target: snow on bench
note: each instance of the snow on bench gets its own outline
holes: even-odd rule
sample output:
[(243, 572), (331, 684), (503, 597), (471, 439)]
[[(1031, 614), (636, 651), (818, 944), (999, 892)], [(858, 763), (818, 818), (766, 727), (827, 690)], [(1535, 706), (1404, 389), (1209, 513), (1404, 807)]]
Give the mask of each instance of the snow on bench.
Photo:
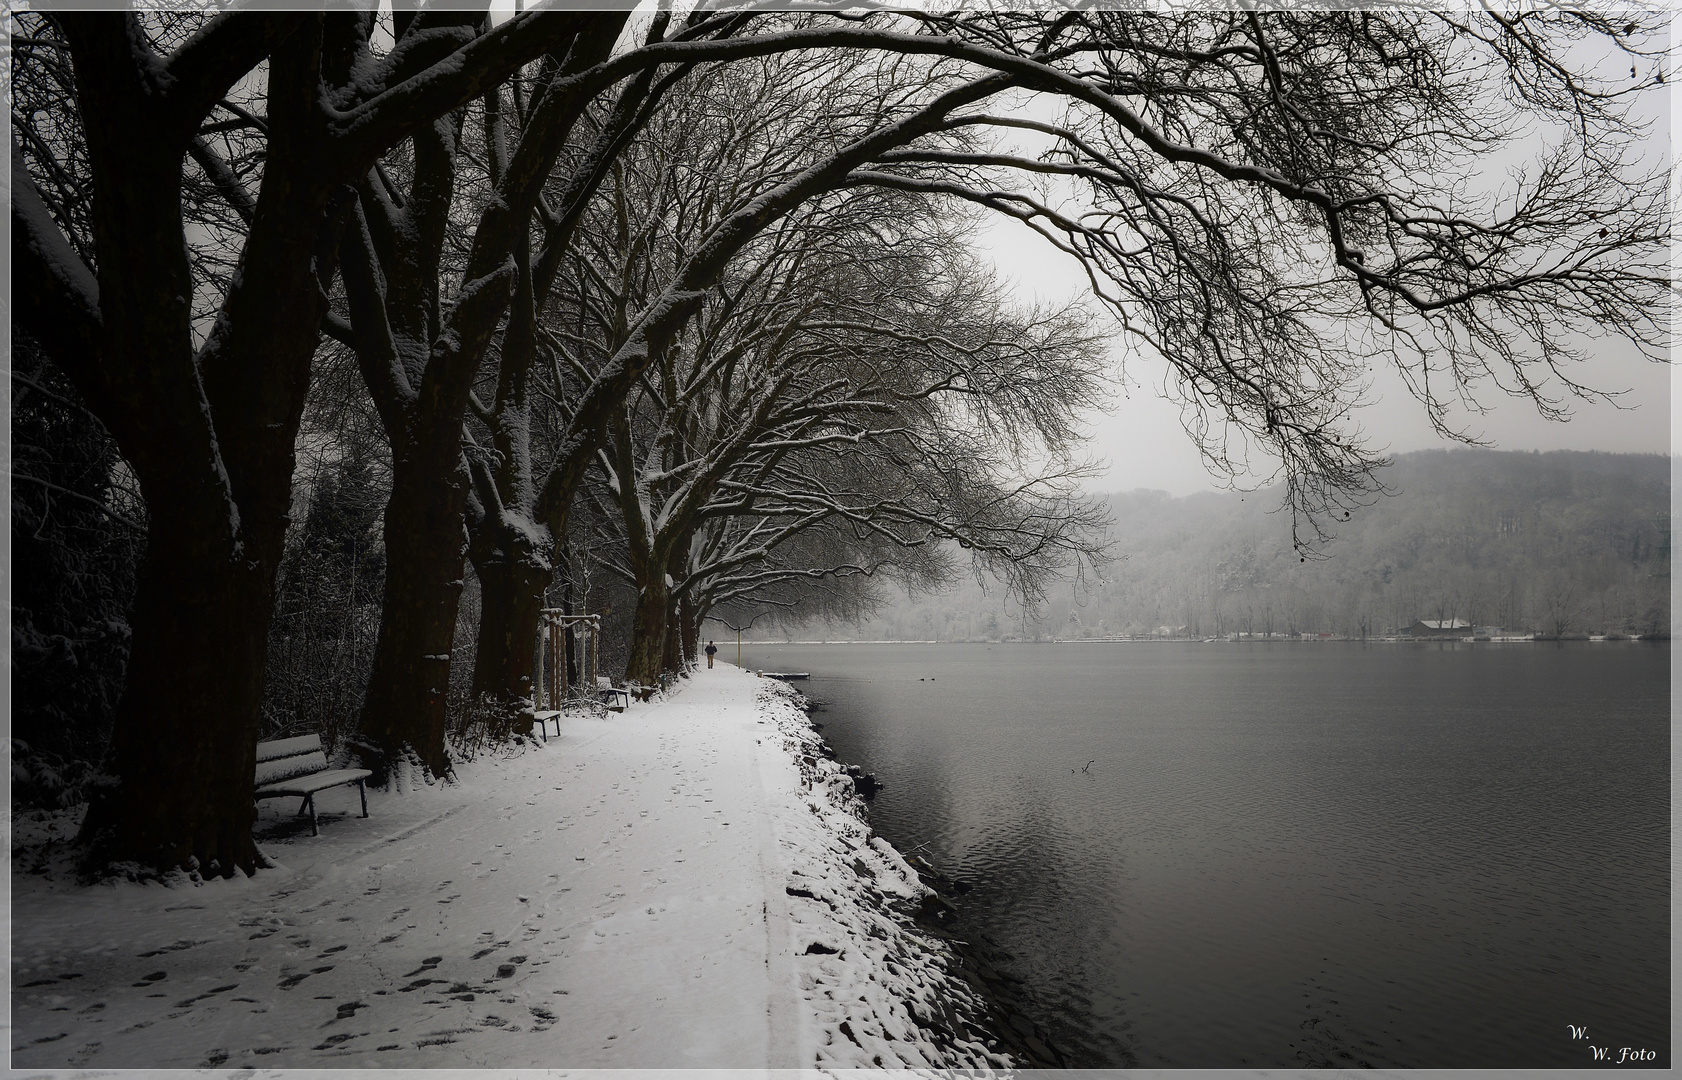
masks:
[[(597, 676), (597, 699), (610, 711), (623, 712), (630, 702), (630, 691), (614, 686), (607, 676)], [(547, 730), (549, 722), (553, 721), (558, 738), (561, 732), (561, 722), (565, 714), (559, 709), (548, 709), (532, 711), (533, 727), (539, 731), (544, 741), (548, 739)]]
[(355, 783), (361, 797), (362, 817), (368, 817), (364, 780), (372, 774), (367, 769), (329, 769), (318, 734), (257, 743), (254, 798), (258, 799), (293, 796), (303, 798), (298, 814), (309, 813), (313, 835), (319, 835), (314, 800), (314, 793), (328, 788)]
[(561, 731), (561, 721), (564, 715), (561, 710), (538, 710), (533, 713), (533, 724), (540, 732), (545, 743), (547, 739), (547, 728), (549, 721), (553, 720), (555, 724), (558, 738)]
[(609, 709), (616, 712), (623, 712), (630, 703), (631, 693), (627, 689), (615, 687), (608, 676), (597, 676), (597, 683), (598, 696), (604, 705)]

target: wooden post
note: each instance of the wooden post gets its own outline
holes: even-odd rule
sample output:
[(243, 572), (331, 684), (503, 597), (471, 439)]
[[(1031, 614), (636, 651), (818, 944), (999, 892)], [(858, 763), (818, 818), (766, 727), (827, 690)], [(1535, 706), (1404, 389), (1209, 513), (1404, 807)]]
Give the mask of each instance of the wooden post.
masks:
[(555, 685), (560, 686), (560, 700), (567, 700), (567, 647), (567, 628), (558, 621), (555, 624), (555, 638), (560, 647), (555, 650)]
[(537, 662), (534, 666), (534, 675), (535, 683), (532, 697), (534, 710), (541, 710), (545, 708), (545, 695), (547, 691), (547, 680), (544, 668), (547, 654), (546, 647), (549, 631), (546, 619), (541, 628), (539, 637)]
[[(596, 680), (599, 672), (602, 620), (600, 615), (566, 615), (562, 609), (543, 609), (539, 644), (534, 701), (554, 709), (562, 709), (570, 696), (593, 702), (596, 697)], [(568, 676), (569, 645), (575, 641), (580, 652), (577, 659), (579, 674), (575, 681)]]
[(593, 697), (597, 692), (600, 639), (600, 622), (598, 616), (589, 623), (589, 640), (587, 652), (589, 659), (586, 681), (589, 694)]
[(562, 625), (551, 613), (545, 616), (548, 629), (549, 650), (546, 657), (547, 673), (550, 689), (550, 708), (557, 709), (564, 708), (566, 689), (563, 670), (557, 662), (560, 657), (559, 649), (562, 638)]

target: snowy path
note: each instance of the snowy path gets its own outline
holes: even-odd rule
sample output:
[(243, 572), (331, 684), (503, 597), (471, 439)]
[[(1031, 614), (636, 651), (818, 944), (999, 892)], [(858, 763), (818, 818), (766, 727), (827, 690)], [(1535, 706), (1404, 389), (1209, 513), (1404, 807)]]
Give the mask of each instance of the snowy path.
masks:
[[(459, 785), (370, 796), (370, 819), (354, 816), (354, 788), (323, 794), (323, 834), (264, 846), (281, 867), (246, 880), (199, 885), (75, 887), (57, 873), (36, 876), (14, 862), (12, 1067), (750, 1067), (945, 1063), (905, 1017), (905, 999), (927, 1015), (943, 1016), (937, 955), (907, 965), (904, 953), (931, 953), (878, 911), (885, 897), (917, 895), (901, 861), (851, 817), (810, 793), (842, 779), (803, 754), (815, 740), (795, 709), (766, 697), (766, 683), (727, 666), (699, 674), (670, 699), (603, 718), (567, 718), (559, 738), (512, 758), (464, 764)], [(876, 969), (893, 953), (900, 985)], [(264, 817), (292, 812), (275, 800)], [(836, 952), (806, 952), (815, 939)]]

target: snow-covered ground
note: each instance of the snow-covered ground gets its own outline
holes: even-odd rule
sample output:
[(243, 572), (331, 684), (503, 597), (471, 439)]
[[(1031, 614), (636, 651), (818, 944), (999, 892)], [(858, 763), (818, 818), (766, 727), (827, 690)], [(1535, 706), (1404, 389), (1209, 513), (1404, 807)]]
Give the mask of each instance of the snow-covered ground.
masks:
[[(320, 794), (321, 836), (303, 830), (261, 842), (278, 867), (234, 882), (77, 886), (48, 840), (74, 829), (71, 817), (13, 820), (12, 1068), (366, 1067), (648, 1068), (983, 1067), (1008, 1064), (983, 1046), (969, 990), (952, 978), (949, 949), (915, 927), (908, 913), (926, 891), (902, 858), (861, 822), (850, 780), (825, 755), (789, 688), (724, 666), (698, 673), (665, 699), (605, 717), (569, 717), (544, 746), (460, 765), (458, 783), (369, 795), (370, 819), (358, 817), (354, 787)], [(289, 799), (266, 802), (261, 825), (272, 834), (294, 810)]]

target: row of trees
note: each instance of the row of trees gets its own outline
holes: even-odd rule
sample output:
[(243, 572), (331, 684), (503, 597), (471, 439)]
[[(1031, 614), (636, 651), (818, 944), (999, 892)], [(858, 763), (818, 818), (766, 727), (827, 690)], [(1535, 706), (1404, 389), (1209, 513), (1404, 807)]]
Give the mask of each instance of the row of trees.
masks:
[[(1031, 599), (1063, 562), (1092, 552), (1096, 511), (1073, 494), (1069, 418), (1095, 395), (1101, 339), (1083, 313), (1010, 311), (961, 247), (965, 207), (1017, 216), (1085, 264), (1098, 297), (1171, 372), (1217, 465), (1259, 450), (1280, 460), (1293, 507), (1308, 525), (1367, 486), (1377, 460), (1343, 425), (1347, 397), (1373, 354), (1400, 364), (1435, 417), (1439, 392), (1497, 367), (1545, 404), (1548, 373), (1569, 379), (1571, 333), (1591, 326), (1663, 352), (1664, 179), (1632, 168), (1624, 86), (1573, 72), (1568, 57), (1587, 34), (1647, 65), (1649, 27), (1578, 11), (1492, 16), (1047, 13), (784, 15), (702, 6), (685, 15), (529, 11), (502, 22), (475, 11), (19, 15), (13, 39), (15, 329), (111, 437), (104, 483), (139, 497), (80, 491), (100, 511), (144, 527), (122, 693), (82, 834), (98, 857), (227, 873), (255, 867), (250, 790), (272, 636), (330, 569), (356, 599), (379, 578), (379, 627), (342, 649), (347, 671), (369, 649), (355, 751), (383, 779), (408, 754), (444, 776), (449, 679), (469, 576), (479, 592), (472, 689), (508, 710), (528, 695), (539, 607), (591, 564), (635, 589), (626, 675), (646, 681), (684, 661), (703, 615), (749, 601), (794, 602), (804, 582), (847, 604), (847, 581), (886, 569), (936, 575), (951, 540)], [(1559, 142), (1534, 176), (1475, 205), (1446, 169), (1511, 137), (1514, 112), (1535, 116)], [(1055, 121), (1020, 113), (1028, 94), (1059, 100)], [(385, 497), (377, 543), (358, 488)], [(1382, 341), (1352, 344), (1346, 321), (1373, 326)], [(1022, 132), (1046, 147), (1030, 158), (1005, 139)]]

